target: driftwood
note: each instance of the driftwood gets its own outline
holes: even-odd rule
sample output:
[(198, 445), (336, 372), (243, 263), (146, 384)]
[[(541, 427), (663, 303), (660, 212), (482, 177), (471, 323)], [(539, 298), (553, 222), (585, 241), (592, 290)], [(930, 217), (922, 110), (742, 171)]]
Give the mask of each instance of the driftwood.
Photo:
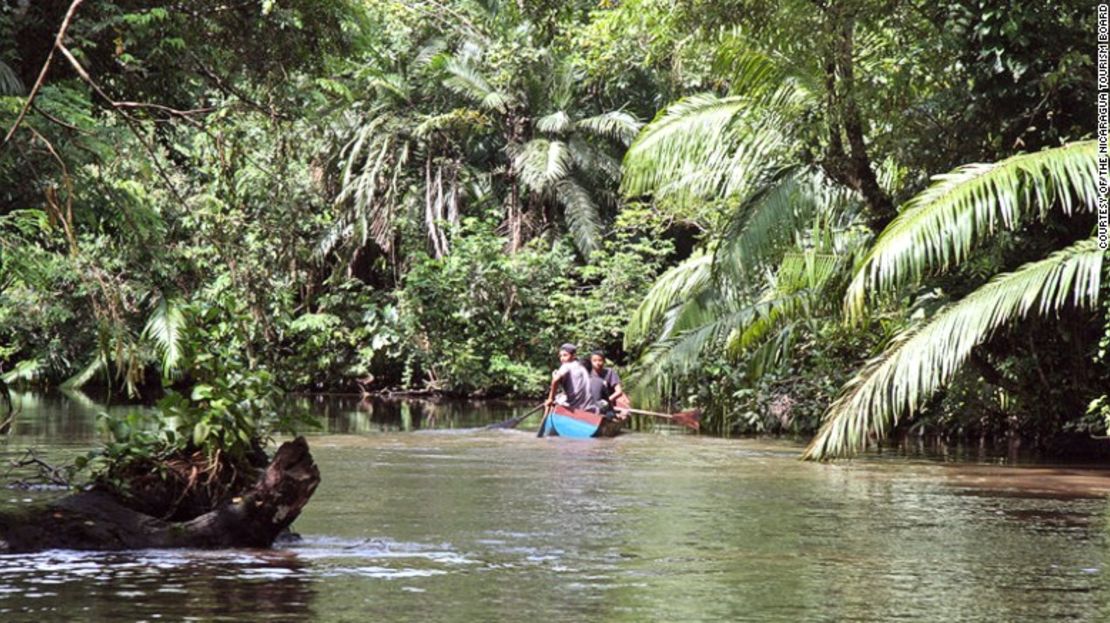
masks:
[(188, 521), (178, 522), (164, 521), (128, 508), (107, 492), (91, 491), (70, 495), (48, 505), (0, 514), (0, 552), (25, 552), (49, 549), (106, 550), (154, 548), (193, 548), (270, 547), (280, 533), (290, 526), (310, 499), (321, 478), (303, 436), (280, 447), (260, 480), (242, 495), (222, 504), (214, 510)]

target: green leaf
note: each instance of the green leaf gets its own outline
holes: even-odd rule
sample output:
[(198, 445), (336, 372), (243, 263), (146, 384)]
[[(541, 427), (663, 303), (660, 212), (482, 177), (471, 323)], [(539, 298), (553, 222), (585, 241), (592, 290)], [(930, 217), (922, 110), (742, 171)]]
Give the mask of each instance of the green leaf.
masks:
[(206, 422), (202, 421), (196, 423), (193, 429), (193, 433), (192, 437), (194, 445), (201, 448), (205, 447), (208, 438), (211, 431), (209, 426)]
[(962, 299), (944, 307), (933, 316), (897, 336), (882, 354), (870, 361), (844, 389), (840, 397), (830, 406), (821, 429), (805, 451), (805, 459), (823, 459), (849, 455), (864, 449), (869, 435), (882, 436), (902, 418), (910, 416), (939, 388), (948, 381), (970, 355), (973, 348), (988, 339), (994, 331), (1031, 313), (1045, 316), (1066, 306), (1093, 307), (1097, 302), (1104, 256), (1095, 238), (1079, 242), (1044, 259), (1024, 265), (1012, 273), (1001, 274)]
[(905, 284), (919, 282), (926, 272), (947, 269), (967, 259), (977, 244), (1000, 229), (1015, 230), (1030, 219), (1043, 220), (1055, 205), (1068, 215), (1077, 210), (1093, 211), (1097, 198), (1097, 146), (1095, 141), (1083, 141), (1030, 154), (1021, 154), (996, 163), (965, 165), (948, 174), (937, 176), (934, 184), (905, 204), (899, 215), (882, 232), (860, 266), (846, 294), (845, 303), (850, 318), (858, 318), (864, 314), (868, 293), (889, 290)]
[(148, 319), (143, 332), (143, 336), (154, 341), (156, 348), (162, 353), (162, 373), (167, 377), (176, 372), (182, 358), (183, 348), (183, 338), (186, 325), (185, 317), (178, 302), (168, 299), (164, 294), (160, 294)]

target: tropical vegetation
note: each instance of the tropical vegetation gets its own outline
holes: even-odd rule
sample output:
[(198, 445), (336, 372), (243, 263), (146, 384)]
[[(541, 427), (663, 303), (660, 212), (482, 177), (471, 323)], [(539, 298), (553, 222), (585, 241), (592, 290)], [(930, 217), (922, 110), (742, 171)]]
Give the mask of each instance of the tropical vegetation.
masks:
[(157, 422), (109, 422), (114, 460), (88, 460), (108, 480), (123, 463), (216, 450), (246, 462), (260, 439), (299, 425), (273, 411), (274, 391), (407, 391), (478, 397), (536, 397), (543, 389), (557, 343), (570, 341), (608, 352), (644, 406), (699, 406), (705, 412), (703, 429), (720, 434), (783, 433), (811, 436), (806, 458), (848, 456), (891, 436), (1022, 438), (1058, 451), (1105, 434), (1110, 417), (1106, 262), (1097, 238), (1097, 146), (1093, 139), (1095, 67), (1088, 49), (1095, 15), (1085, 3), (1012, 2), (1004, 11), (979, 1), (547, 0), (254, 0), (169, 6), (135, 0), (61, 3), (0, 2), (0, 127), (0, 386), (97, 386), (126, 400), (163, 400)]

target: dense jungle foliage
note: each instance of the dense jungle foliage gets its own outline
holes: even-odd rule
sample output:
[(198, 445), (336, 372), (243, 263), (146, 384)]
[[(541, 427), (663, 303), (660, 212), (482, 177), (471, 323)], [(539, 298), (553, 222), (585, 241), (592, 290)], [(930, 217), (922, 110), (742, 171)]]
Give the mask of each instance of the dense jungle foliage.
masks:
[(186, 426), (156, 443), (231, 448), (245, 456), (270, 411), (251, 402), (279, 387), (287, 391), (423, 390), (470, 396), (540, 396), (561, 341), (607, 351), (644, 405), (701, 406), (710, 431), (816, 433), (807, 457), (848, 455), (891, 433), (1022, 437), (1049, 447), (1104, 433), (1110, 416), (1106, 266), (1096, 236), (1094, 12), (1087, 2), (1016, 1), (1003, 9), (983, 0), (563, 0), (200, 0), (188, 2), (0, 0), (0, 297), (0, 376), (5, 384), (101, 386), (133, 399), (168, 395), (164, 407)]

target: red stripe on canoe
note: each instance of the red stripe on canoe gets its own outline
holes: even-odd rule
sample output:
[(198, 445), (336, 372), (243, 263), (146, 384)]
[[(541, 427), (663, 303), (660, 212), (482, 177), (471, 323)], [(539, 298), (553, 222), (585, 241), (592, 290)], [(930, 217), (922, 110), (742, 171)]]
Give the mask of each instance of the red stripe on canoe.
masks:
[(588, 411), (572, 409), (568, 407), (558, 405), (553, 408), (553, 412), (561, 416), (568, 417), (588, 424), (594, 426), (599, 426), (603, 418), (599, 415)]

